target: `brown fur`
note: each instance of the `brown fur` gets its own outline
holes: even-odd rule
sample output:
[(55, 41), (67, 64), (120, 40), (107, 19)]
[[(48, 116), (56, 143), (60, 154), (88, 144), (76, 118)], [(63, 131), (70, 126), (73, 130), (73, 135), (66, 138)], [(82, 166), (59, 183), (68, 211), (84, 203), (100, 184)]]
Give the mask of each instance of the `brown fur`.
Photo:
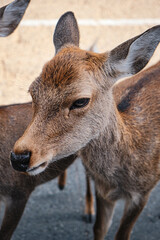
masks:
[[(160, 178), (160, 101), (158, 101), (160, 94), (160, 81), (159, 76), (160, 68), (159, 64), (149, 70), (143, 72), (133, 78), (128, 79), (121, 83), (114, 85), (114, 83), (118, 78), (128, 76), (141, 70), (149, 60), (160, 40), (160, 26), (156, 26), (148, 30), (144, 33), (122, 44), (110, 52), (102, 54), (97, 54), (86, 51), (80, 50), (74, 42), (69, 41), (69, 45), (67, 45), (64, 36), (64, 42), (58, 50), (58, 45), (54, 45), (58, 54), (43, 68), (42, 73), (36, 81), (31, 85), (30, 90), (33, 100), (34, 115), (31, 123), (23, 135), (16, 143), (14, 147), (15, 152), (20, 159), (25, 151), (32, 152), (28, 166), (28, 170), (32, 170), (35, 174), (44, 170), (46, 166), (51, 162), (70, 155), (78, 151), (88, 172), (95, 180), (97, 195), (101, 195), (97, 200), (97, 217), (94, 229), (94, 240), (103, 240), (109, 227), (114, 207), (116, 201), (121, 198), (125, 200), (125, 208), (123, 217), (118, 231), (115, 238), (117, 240), (129, 240), (131, 231), (134, 224), (146, 203), (150, 192)], [(62, 29), (65, 37), (67, 33), (66, 14), (59, 19), (56, 30)], [(79, 108), (72, 108), (76, 100), (88, 98), (89, 100), (88, 104)], [(68, 13), (70, 16), (68, 25), (70, 32), (70, 21), (76, 22), (73, 14)], [(59, 39), (57, 32), (55, 32), (55, 36)], [(65, 23), (65, 29), (63, 25), (63, 18)], [(63, 43), (63, 37), (60, 42)]]
[[(66, 168), (71, 164), (72, 164), (76, 157), (76, 155), (71, 156), (54, 163), (49, 166), (46, 171), (36, 176), (29, 176), (13, 170), (10, 164), (9, 158), (9, 154), (16, 140), (22, 135), (24, 131), (27, 127), (32, 117), (32, 103), (26, 103), (24, 104), (19, 104), (4, 106), (0, 106), (0, 124), (1, 128), (0, 147), (0, 199), (5, 201), (6, 206), (5, 213), (1, 227), (0, 232), (0, 240), (9, 240), (11, 237), (21, 217), (26, 204), (31, 193), (37, 186), (53, 179), (60, 175), (58, 182), (60, 187), (65, 186), (66, 182)], [(90, 217), (94, 213), (93, 202), (93, 198), (88, 178), (87, 177), (86, 194), (86, 200), (85, 213)]]
[[(0, 200), (5, 200), (5, 212), (2, 223), (0, 231), (0, 240), (9, 240), (11, 237), (23, 213), (24, 208), (31, 193), (35, 188), (37, 186), (41, 184), (51, 180), (60, 175), (59, 180), (59, 185), (64, 187), (66, 179), (66, 169), (75, 159), (77, 155), (73, 155), (52, 164), (50, 166), (46, 171), (38, 176), (29, 176), (25, 174), (22, 174), (12, 169), (9, 159), (9, 154), (16, 140), (21, 136), (31, 120), (32, 116), (32, 103), (25, 103), (27, 104), (22, 104), (3, 106), (0, 107), (0, 125), (1, 129), (0, 142)], [(18, 25), (23, 16), (28, 5), (31, 0), (16, 0), (10, 4), (5, 6), (0, 9), (0, 36), (7, 36), (13, 32)], [(91, 214), (90, 209), (87, 204), (93, 209), (93, 204), (89, 199), (86, 203), (86, 208), (89, 210), (85, 213), (89, 215)], [(87, 183), (87, 194), (86, 198), (92, 196), (91, 190), (88, 186), (88, 180)]]
[[(39, 185), (47, 182), (55, 178), (60, 175), (59, 180), (59, 184), (61, 187), (63, 182), (63, 189), (66, 181), (66, 170), (69, 165), (73, 163), (77, 156), (73, 155), (53, 163), (48, 167), (46, 171), (36, 176), (29, 176), (14, 170), (11, 166), (9, 159), (9, 155), (12, 148), (15, 142), (23, 133), (27, 127), (32, 118), (32, 103), (26, 103), (22, 104), (18, 104), (5, 106), (0, 106), (0, 124), (1, 128), (0, 147), (0, 200), (3, 200), (5, 203), (5, 213), (1, 227), (0, 232), (0, 240), (9, 240), (18, 224), (21, 217), (26, 204), (32, 191)], [(85, 213), (89, 216), (94, 215), (93, 198), (91, 190), (87, 179), (86, 186), (87, 190), (86, 194), (86, 198)]]

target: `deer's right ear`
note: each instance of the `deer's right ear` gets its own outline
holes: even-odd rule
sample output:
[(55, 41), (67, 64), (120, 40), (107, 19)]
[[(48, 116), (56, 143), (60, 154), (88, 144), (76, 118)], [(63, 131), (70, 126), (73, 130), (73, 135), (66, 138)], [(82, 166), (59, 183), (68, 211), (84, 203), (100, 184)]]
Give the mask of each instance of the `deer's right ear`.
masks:
[(55, 30), (53, 38), (53, 40), (55, 47), (56, 53), (64, 46), (70, 44), (77, 46), (79, 46), (79, 31), (77, 22), (75, 17), (73, 13), (74, 12), (67, 12), (63, 15), (62, 15), (57, 24)]
[(0, 9), (0, 37), (5, 37), (11, 34), (16, 28), (20, 22), (24, 14), (27, 7), (30, 2), (30, 0), (15, 0), (15, 1), (1, 8)]
[(120, 45), (114, 49), (108, 54), (108, 58), (106, 64), (107, 71), (109, 75), (116, 79), (132, 75), (137, 73), (144, 68), (152, 56), (156, 48), (160, 41), (160, 25), (155, 26), (149, 29), (145, 32), (140, 35), (125, 42)]

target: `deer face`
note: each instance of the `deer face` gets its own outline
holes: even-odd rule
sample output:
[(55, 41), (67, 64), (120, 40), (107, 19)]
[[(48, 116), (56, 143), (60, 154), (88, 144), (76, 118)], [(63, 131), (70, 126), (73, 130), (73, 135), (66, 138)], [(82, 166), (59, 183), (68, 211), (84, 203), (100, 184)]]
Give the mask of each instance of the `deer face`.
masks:
[[(79, 38), (79, 33), (77, 23), (73, 13), (68, 12), (61, 17), (56, 27), (54, 37), (54, 41), (56, 52), (56, 56), (44, 66), (41, 74), (30, 86), (29, 91), (33, 100), (33, 107), (34, 113), (32, 121), (21, 138), (16, 143), (14, 147), (14, 151), (11, 155), (11, 161), (13, 166), (16, 170), (25, 171), (31, 174), (37, 174), (43, 171), (50, 162), (70, 155), (82, 149), (93, 139), (98, 137), (100, 133), (104, 131), (107, 126), (113, 105), (112, 94), (112, 85), (117, 78), (132, 74), (137, 72), (143, 68), (153, 53), (159, 41), (155, 36), (160, 36), (160, 28), (156, 27), (139, 36), (128, 41), (108, 53), (98, 54), (81, 50), (78, 48)], [(148, 46), (152, 40), (152, 47), (149, 46), (147, 51), (144, 45)]]
[(41, 74), (30, 86), (29, 91), (32, 97), (34, 114), (32, 121), (22, 137), (16, 143), (14, 150), (17, 155), (24, 152), (30, 152), (29, 174), (30, 173), (38, 172), (44, 169), (50, 161), (59, 159), (68, 156), (82, 148), (92, 139), (96, 137), (103, 128), (106, 116), (108, 110), (106, 104), (106, 94), (100, 93), (102, 87), (105, 87), (104, 81), (103, 64), (104, 54), (97, 54), (80, 50), (78, 47), (68, 47), (63, 49), (49, 62), (45, 65)]

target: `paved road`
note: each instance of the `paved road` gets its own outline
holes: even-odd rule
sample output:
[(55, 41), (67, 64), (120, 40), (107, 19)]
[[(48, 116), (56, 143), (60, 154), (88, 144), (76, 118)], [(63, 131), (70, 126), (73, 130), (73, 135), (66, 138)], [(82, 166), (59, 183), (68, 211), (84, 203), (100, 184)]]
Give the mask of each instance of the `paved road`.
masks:
[[(60, 191), (57, 187), (57, 179), (50, 182), (39, 187), (35, 190), (30, 198), (20, 223), (13, 237), (13, 240), (85, 240), (89, 240), (93, 239), (92, 228), (93, 224), (86, 223), (83, 218), (85, 186), (85, 182), (84, 171), (80, 161), (77, 161), (69, 168), (68, 173), (67, 185), (64, 191)], [(141, 216), (137, 222), (132, 235), (131, 240), (160, 240), (160, 183), (153, 191), (149, 201)], [(113, 240), (122, 212), (123, 206), (123, 202), (118, 202), (113, 219), (113, 223), (105, 240)]]

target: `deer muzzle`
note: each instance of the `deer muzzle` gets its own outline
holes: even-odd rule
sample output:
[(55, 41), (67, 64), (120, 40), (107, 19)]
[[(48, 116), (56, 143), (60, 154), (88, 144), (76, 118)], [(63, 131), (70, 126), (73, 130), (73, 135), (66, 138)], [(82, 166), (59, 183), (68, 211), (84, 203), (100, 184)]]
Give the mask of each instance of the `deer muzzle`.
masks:
[(11, 152), (10, 158), (12, 167), (16, 170), (18, 171), (25, 172), (26, 172), (29, 167), (30, 160), (31, 154), (31, 152), (27, 151), (21, 154), (16, 154), (13, 152)]

